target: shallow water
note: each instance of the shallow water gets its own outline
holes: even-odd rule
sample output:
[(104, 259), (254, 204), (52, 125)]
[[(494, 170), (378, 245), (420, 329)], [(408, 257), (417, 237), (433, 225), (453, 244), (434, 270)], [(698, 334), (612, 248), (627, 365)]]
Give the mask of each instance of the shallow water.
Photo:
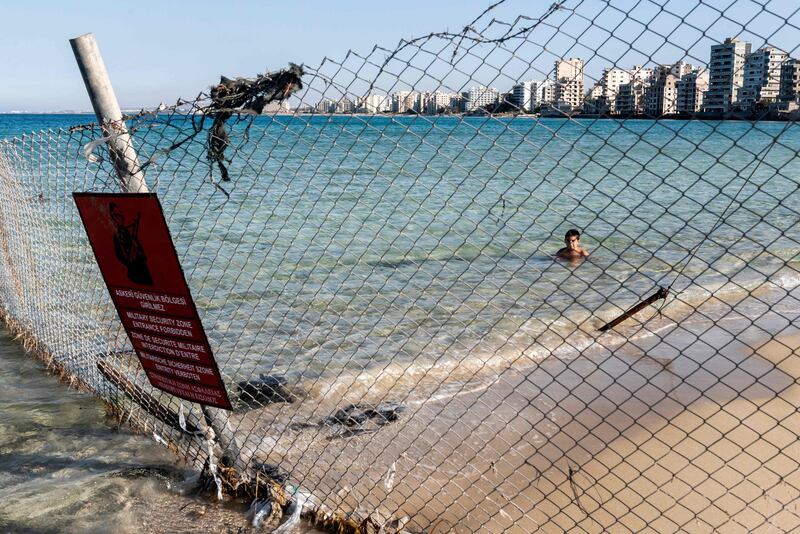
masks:
[[(796, 177), (800, 170), (800, 128), (795, 125), (672, 121), (566, 121), (550, 119), (280, 117), (262, 118), (251, 129), (249, 139), (233, 127), (231, 200), (198, 218), (192, 214), (214, 188), (201, 182), (204, 170), (174, 168), (165, 160), (155, 175), (192, 287), (213, 344), (244, 377), (253, 372), (281, 373), (293, 379), (326, 383), (342, 373), (358, 373), (393, 362), (456, 362), (468, 366), (477, 354), (526, 348), (540, 335), (563, 337), (570, 330), (592, 330), (659, 284), (673, 284), (685, 300), (700, 298), (735, 278), (742, 288), (763, 282), (797, 253), (800, 232), (792, 206), (800, 201)], [(552, 262), (552, 256), (569, 226), (580, 227), (593, 258), (576, 269)], [(171, 132), (155, 127), (139, 133), (142, 144), (164, 142), (159, 136)], [(171, 155), (185, 164), (193, 160), (189, 149)], [(694, 251), (698, 257), (682, 270), (682, 261)]]
[(105, 415), (104, 405), (94, 397), (67, 387), (45, 371), (43, 364), (29, 356), (2, 330), (0, 334), (0, 532), (27, 533), (46, 533), (237, 532), (251, 532), (244, 503), (219, 503), (211, 498), (193, 495), (192, 472), (176, 462), (176, 456), (146, 436), (134, 434)]

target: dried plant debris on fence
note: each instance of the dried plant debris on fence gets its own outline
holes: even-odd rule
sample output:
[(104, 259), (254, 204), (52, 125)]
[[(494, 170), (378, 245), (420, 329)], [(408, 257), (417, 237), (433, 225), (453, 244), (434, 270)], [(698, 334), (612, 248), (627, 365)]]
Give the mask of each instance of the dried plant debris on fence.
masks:
[[(221, 75), (219, 83), (212, 87), (208, 95), (202, 94), (194, 101), (179, 101), (176, 109), (186, 104), (191, 106), (189, 111), (192, 115), (192, 131), (188, 136), (173, 143), (161, 152), (168, 153), (191, 141), (204, 130), (207, 117), (213, 117), (213, 123), (208, 133), (206, 148), (206, 157), (210, 165), (209, 174), (212, 184), (228, 197), (228, 192), (217, 183), (213, 174), (214, 164), (219, 169), (222, 181), (226, 182), (231, 181), (228, 165), (232, 162), (224, 153), (231, 143), (226, 124), (232, 116), (259, 116), (268, 104), (285, 100), (303, 88), (302, 79), (304, 72), (302, 67), (291, 62), (288, 68), (258, 76), (254, 79), (239, 77), (232, 79)], [(207, 105), (199, 105), (198, 102), (211, 100)], [(249, 134), (249, 122), (244, 135)], [(194, 118), (199, 115), (199, 120)]]
[(214, 122), (208, 135), (207, 150), (207, 157), (212, 167), (215, 163), (221, 172), (221, 181), (231, 181), (226, 164), (230, 162), (225, 156), (225, 151), (231, 142), (225, 126), (227, 120), (235, 114), (251, 114), (260, 115), (268, 103), (282, 101), (298, 90), (302, 89), (303, 68), (290, 62), (289, 68), (257, 76), (255, 79), (241, 78), (232, 79), (222, 76), (219, 83), (211, 89), (210, 96), (213, 103), (200, 110), (206, 115), (214, 115)]

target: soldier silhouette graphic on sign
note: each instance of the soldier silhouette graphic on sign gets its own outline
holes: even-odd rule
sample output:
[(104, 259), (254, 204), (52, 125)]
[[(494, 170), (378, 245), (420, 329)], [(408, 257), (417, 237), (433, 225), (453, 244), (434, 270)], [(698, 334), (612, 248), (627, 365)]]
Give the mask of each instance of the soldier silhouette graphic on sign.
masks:
[(120, 262), (127, 267), (127, 276), (131, 282), (143, 285), (154, 285), (147, 263), (147, 258), (138, 237), (140, 213), (138, 213), (131, 224), (125, 224), (125, 218), (115, 203), (109, 203), (109, 210), (110, 215), (115, 225), (116, 229), (113, 239), (115, 253)]

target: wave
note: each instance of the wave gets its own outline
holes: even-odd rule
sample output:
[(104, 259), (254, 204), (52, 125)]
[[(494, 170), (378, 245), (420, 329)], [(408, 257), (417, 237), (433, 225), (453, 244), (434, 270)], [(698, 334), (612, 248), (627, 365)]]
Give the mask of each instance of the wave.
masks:
[[(532, 317), (512, 332), (492, 332), (475, 342), (434, 355), (421, 354), (416, 358), (405, 361), (376, 362), (357, 372), (340, 372), (335, 376), (301, 380), (299, 385), (313, 396), (348, 401), (380, 402), (401, 397), (423, 402), (499, 379), (508, 370), (519, 372), (532, 368), (546, 359), (602, 358), (621, 350), (634, 359), (674, 351), (673, 347), (684, 343), (688, 346), (701, 340), (713, 347), (717, 341), (704, 340), (704, 336), (713, 336), (712, 327), (722, 321), (732, 331), (748, 326), (764, 314), (764, 304), (780, 302), (790, 290), (796, 292), (800, 284), (800, 273), (786, 271), (769, 280), (734, 283), (718, 283), (714, 286), (692, 287), (670, 296), (663, 306), (648, 308), (611, 331), (600, 333), (597, 328), (617, 316), (624, 309), (610, 306), (595, 311), (583, 310), (548, 319)], [(791, 321), (793, 311), (788, 307), (784, 309), (772, 308), (777, 313), (782, 313)], [(736, 317), (727, 317), (734, 304), (737, 311)], [(733, 319), (742, 323), (739, 328), (728, 323)]]

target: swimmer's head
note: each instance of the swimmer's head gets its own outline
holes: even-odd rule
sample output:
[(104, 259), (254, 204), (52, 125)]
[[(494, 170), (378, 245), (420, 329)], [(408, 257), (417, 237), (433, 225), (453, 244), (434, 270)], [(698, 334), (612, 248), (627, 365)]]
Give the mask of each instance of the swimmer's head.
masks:
[(575, 229), (571, 229), (566, 232), (564, 239), (565, 244), (567, 249), (573, 250), (577, 250), (579, 246), (580, 238), (580, 232)]

